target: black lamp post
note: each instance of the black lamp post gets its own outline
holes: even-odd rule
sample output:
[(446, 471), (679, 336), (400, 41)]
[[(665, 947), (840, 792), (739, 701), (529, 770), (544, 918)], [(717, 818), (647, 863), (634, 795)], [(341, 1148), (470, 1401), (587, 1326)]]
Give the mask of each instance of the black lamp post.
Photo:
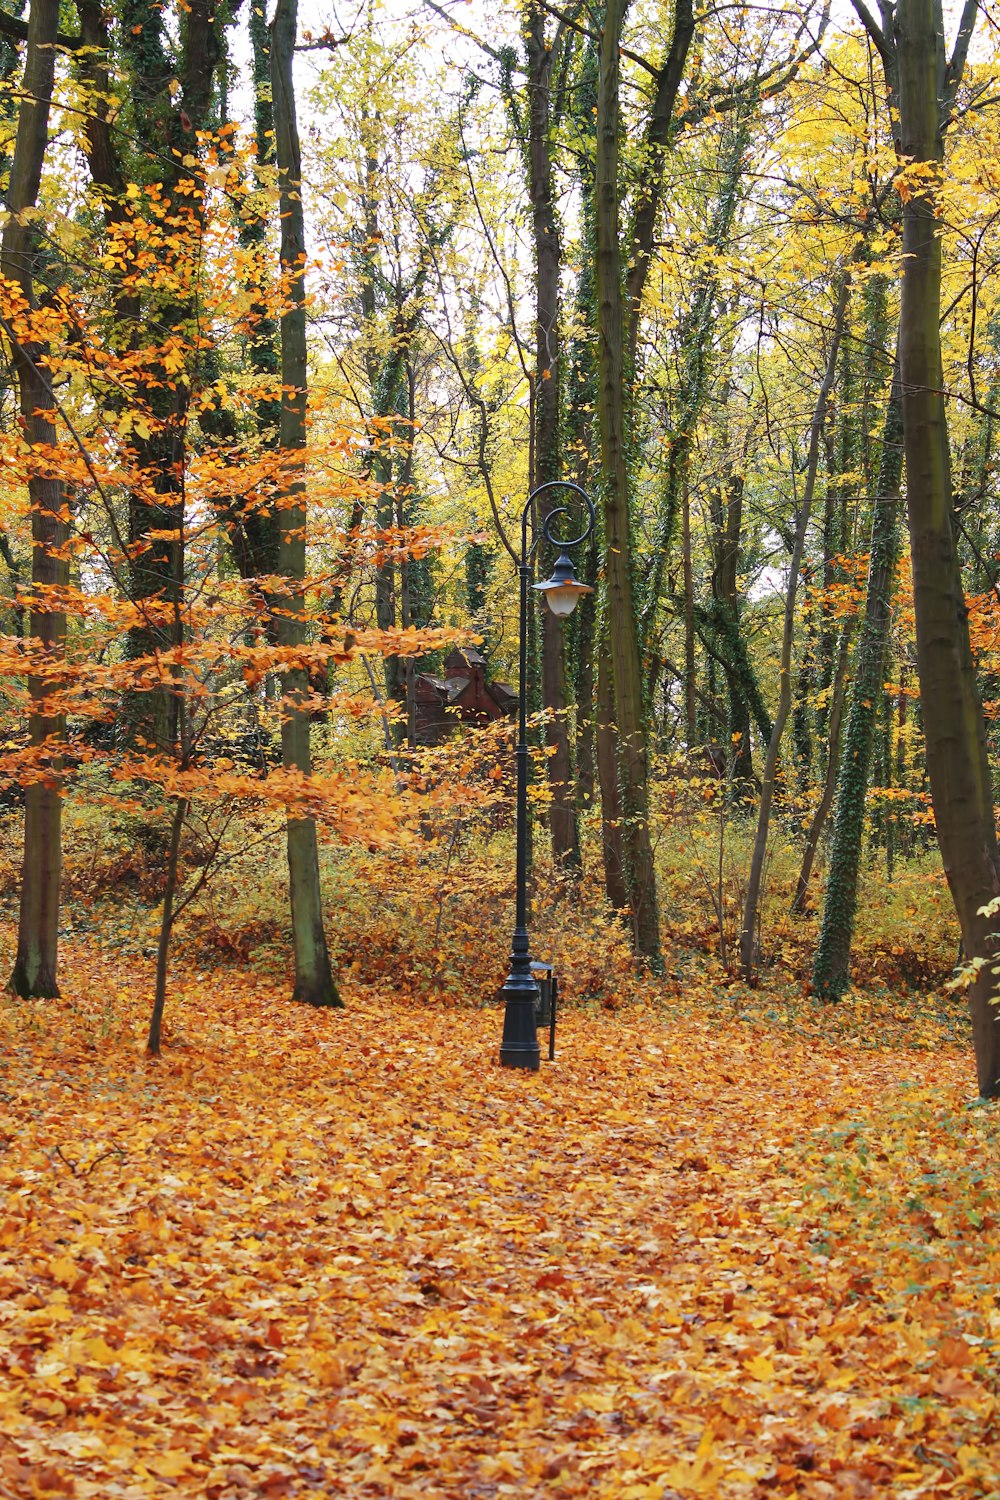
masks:
[(528, 751), (526, 725), (527, 617), (530, 554), (527, 544), (528, 517), (537, 498), (543, 493), (559, 487), (573, 492), (581, 498), (587, 508), (587, 524), (581, 535), (562, 541), (552, 535), (551, 526), (568, 508), (562, 505), (549, 513), (543, 525), (544, 539), (560, 551), (551, 578), (534, 586), (557, 617), (570, 615), (581, 595), (594, 590), (576, 579), (569, 552), (591, 536), (595, 521), (594, 506), (585, 491), (574, 483), (559, 480), (542, 483), (529, 496), (522, 515), (522, 546), (518, 570), (520, 582), (520, 657), (518, 741), (516, 749), (516, 916), (512, 947), (510, 972), (502, 991), (506, 1003), (500, 1059), (502, 1066), (539, 1069), (540, 1055), (536, 1032), (536, 1005), (539, 991), (532, 972), (527, 925), (527, 819)]

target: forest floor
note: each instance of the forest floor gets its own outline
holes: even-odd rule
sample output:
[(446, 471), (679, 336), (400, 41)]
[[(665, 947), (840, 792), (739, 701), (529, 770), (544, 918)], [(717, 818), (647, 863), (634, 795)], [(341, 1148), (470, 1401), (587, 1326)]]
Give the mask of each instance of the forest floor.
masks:
[(67, 946), (64, 1002), (0, 1005), (0, 1496), (410, 1497), (581, 1496), (650, 1500), (684, 1497), (1000, 1496), (1000, 1224), (995, 1197), (1000, 1109), (975, 1103), (971, 1056), (931, 1014), (915, 1028), (909, 1010), (879, 1046), (863, 999), (818, 1022), (686, 1004), (566, 1012), (555, 1061), (533, 1076), (498, 1068), (499, 1012), (415, 1005), (348, 983), (344, 1013), (307, 1011), (246, 970), (176, 973), (162, 1061), (143, 1058), (151, 968), (95, 947)]

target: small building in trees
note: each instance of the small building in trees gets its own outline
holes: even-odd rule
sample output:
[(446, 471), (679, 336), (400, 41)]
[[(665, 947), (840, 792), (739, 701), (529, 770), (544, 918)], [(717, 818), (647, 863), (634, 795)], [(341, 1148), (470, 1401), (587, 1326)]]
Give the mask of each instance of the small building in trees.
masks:
[(416, 744), (426, 746), (439, 744), (457, 723), (483, 725), (501, 718), (513, 718), (517, 707), (517, 693), (507, 685), (487, 680), (485, 659), (473, 647), (454, 649), (445, 661), (443, 677), (424, 672), (415, 678), (414, 732)]

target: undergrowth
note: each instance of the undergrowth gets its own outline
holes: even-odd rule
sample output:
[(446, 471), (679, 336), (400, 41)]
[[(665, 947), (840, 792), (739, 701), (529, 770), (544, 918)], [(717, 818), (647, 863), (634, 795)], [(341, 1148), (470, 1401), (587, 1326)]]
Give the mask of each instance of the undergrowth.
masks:
[[(752, 816), (724, 807), (718, 783), (673, 781), (659, 785), (653, 820), (662, 916), (664, 971), (656, 980), (636, 968), (627, 929), (604, 898), (596, 811), (582, 819), (585, 867), (576, 877), (552, 866), (541, 807), (536, 808), (531, 928), (534, 955), (554, 964), (566, 1002), (612, 1009), (635, 1002), (700, 1009), (720, 1019), (753, 1019), (811, 1034), (893, 1038), (903, 1046), (949, 1037), (966, 1044), (964, 1005), (942, 990), (957, 954), (957, 926), (936, 852), (897, 862), (891, 883), (877, 851), (863, 868), (854, 951), (855, 991), (838, 1006), (815, 1006), (809, 995), (809, 975), (817, 938), (822, 889), (816, 889), (803, 915), (790, 912), (801, 852), (801, 829), (793, 817), (777, 819), (769, 853), (761, 929), (761, 968), (758, 987), (748, 988), (735, 973), (735, 956), (754, 825)], [(324, 892), (332, 957), (341, 974), (418, 999), (477, 1006), (494, 1001), (506, 975), (513, 910), (514, 841), (507, 793), (483, 802), (421, 804), (408, 835), (389, 848), (344, 845), (321, 831)], [(83, 793), (66, 799), (64, 935), (92, 937), (128, 955), (152, 958), (159, 919), (167, 814), (153, 805), (94, 806)], [(176, 931), (174, 961), (195, 970), (237, 965), (276, 979), (288, 973), (290, 940), (283, 829), (278, 815), (247, 812), (264, 846), (226, 845), (230, 863), (210, 879)], [(21, 830), (18, 812), (8, 811), (0, 863), (0, 900), (9, 920), (16, 916)], [(203, 852), (194, 828), (184, 844), (187, 872), (197, 871)]]

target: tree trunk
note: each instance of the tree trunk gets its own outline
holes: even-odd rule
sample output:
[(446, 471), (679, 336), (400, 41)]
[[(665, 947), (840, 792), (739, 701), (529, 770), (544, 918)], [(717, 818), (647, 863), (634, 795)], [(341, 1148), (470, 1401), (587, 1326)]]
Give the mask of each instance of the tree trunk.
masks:
[(789, 580), (786, 594), (780, 666), (779, 704), (768, 746), (762, 782), (758, 819), (747, 886), (740, 943), (741, 968), (748, 983), (753, 979), (757, 958), (757, 932), (764, 864), (781, 740), (791, 707), (791, 660), (794, 629), (794, 612), (798, 581), (819, 465), (821, 438), (837, 367), (837, 361), (846, 313), (849, 282), (845, 272), (840, 287), (828, 359), (810, 427), (806, 476), (789, 569)]
[(684, 683), (685, 691), (685, 736), (687, 754), (691, 754), (696, 744), (697, 727), (695, 656), (694, 597), (689, 485), (685, 481), (682, 498), (682, 539), (684, 587), (685, 659)]
[(598, 544), (595, 536), (589, 545), (582, 580), (590, 585), (596, 592), (583, 596), (571, 620), (574, 627), (575, 653), (575, 690), (577, 710), (576, 754), (577, 807), (585, 810), (593, 804), (597, 787), (595, 713), (596, 606), (598, 578)]
[[(60, 748), (65, 732), (64, 716), (48, 711), (46, 700), (59, 687), (58, 672), (66, 635), (66, 613), (51, 607), (45, 591), (66, 586), (69, 568), (59, 553), (67, 538), (63, 484), (41, 459), (29, 482), (32, 546), (32, 601), (30, 613), (30, 652), (36, 669), (29, 674), (29, 736), (32, 747), (43, 751), (44, 776), (26, 788), (25, 833), (17, 952), (9, 989), (23, 998), (58, 996), (57, 957), (61, 870)], [(34, 264), (37, 236), (28, 219), (37, 202), (46, 147), (54, 73), (54, 45), (58, 27), (59, 0), (32, 0), (22, 98), (7, 201), (9, 213), (0, 244), (0, 273), (17, 287), (27, 308), (34, 308)], [(42, 452), (55, 449), (54, 397), (48, 373), (48, 348), (35, 342), (22, 342), (11, 322), (4, 317), (4, 329), (10, 339), (26, 442)]]
[[(563, 445), (570, 467), (569, 476), (584, 489), (589, 489), (593, 472), (594, 420), (596, 380), (596, 352), (592, 335), (596, 322), (594, 243), (594, 195), (593, 156), (582, 151), (579, 164), (581, 255), (575, 298), (575, 333), (567, 340)], [(597, 525), (588, 546), (582, 579), (596, 591), (583, 597), (570, 620), (574, 649), (574, 686), (577, 709), (576, 736), (577, 807), (587, 809), (594, 803), (598, 787), (596, 735), (596, 684), (601, 543), (600, 529)], [(572, 92), (569, 105), (574, 126), (581, 139), (592, 143), (597, 99), (598, 60), (596, 42), (592, 38), (584, 46), (576, 88)]]
[(602, 634), (598, 646), (598, 671), (595, 743), (598, 779), (601, 798), (602, 855), (605, 875), (605, 890), (610, 905), (617, 911), (627, 910), (630, 905), (629, 889), (625, 876), (625, 855), (621, 815), (621, 801), (619, 792), (612, 670), (606, 634)]
[(595, 224), (599, 355), (598, 391), (601, 443), (609, 653), (617, 734), (624, 873), (636, 951), (659, 963), (659, 927), (655, 875), (648, 814), (648, 748), (643, 696), (643, 679), (633, 585), (630, 492), (626, 447), (624, 299), (620, 245), (618, 149), (619, 120), (620, 36), (625, 7), (624, 0), (608, 0), (600, 52), (595, 183)]
[(190, 804), (185, 797), (176, 797), (174, 806), (157, 952), (154, 999), (147, 1039), (147, 1052), (152, 1057), (160, 1056), (162, 1022), (165, 1006), (170, 942), (173, 928), (175, 899), (177, 891), (180, 850), (185, 822)]
[[(729, 741), (727, 759), (732, 756), (733, 770), (732, 781), (739, 799), (746, 798), (754, 776), (751, 734), (751, 697), (746, 691), (747, 674), (752, 671), (740, 628), (740, 592), (738, 579), (745, 477), (730, 464), (722, 482), (709, 493), (713, 528), (712, 542), (714, 563), (711, 579), (713, 625), (717, 633), (738, 644), (739, 652), (729, 651), (723, 664), (729, 700)], [(746, 672), (737, 669), (737, 660), (745, 664)], [(765, 740), (770, 738), (771, 724), (768, 720)], [(754, 692), (761, 697), (754, 681)]]
[(904, 438), (919, 679), (927, 764), (939, 847), (969, 957), (984, 961), (969, 992), (979, 1090), (983, 1097), (1000, 1097), (1000, 1028), (997, 917), (981, 911), (1000, 894), (1000, 871), (984, 720), (969, 639), (968, 618), (955, 542), (939, 324), (941, 309), (941, 222), (936, 213), (946, 106), (940, 98), (942, 82), (949, 83), (943, 55), (943, 22), (939, 0), (899, 0), (895, 29), (900, 85), (900, 127), (903, 158), (931, 170), (914, 183), (903, 205), (903, 266), (900, 315), (900, 355)]
[[(253, 170), (254, 194), (239, 205), (239, 242), (248, 257), (242, 290), (251, 303), (247, 358), (251, 370), (264, 389), (255, 402), (256, 429), (262, 446), (270, 451), (278, 448), (281, 406), (275, 387), (279, 373), (278, 325), (259, 282), (267, 249), (269, 211), (266, 182), (274, 163), (274, 137), (268, 26), (262, 6), (252, 5), (248, 20), (251, 56), (256, 154)], [(242, 497), (235, 500), (227, 518), (234, 558), (243, 580), (267, 577), (276, 571), (279, 536), (278, 518), (258, 502), (249, 504)], [(269, 639), (274, 642), (274, 619), (265, 615)]]
[[(197, 285), (193, 285), (185, 262), (189, 243), (199, 243), (204, 229), (205, 195), (190, 187), (192, 154), (198, 151), (197, 133), (209, 123), (215, 72), (222, 50), (223, 11), (211, 0), (186, 0), (180, 20), (179, 70), (160, 0), (133, 0), (121, 36), (121, 56), (127, 68), (124, 113), (114, 133), (99, 120), (88, 128), (88, 157), (94, 179), (105, 192), (106, 217), (123, 216), (107, 197), (124, 175), (118, 142), (131, 126), (136, 146), (157, 171), (163, 210), (169, 210), (178, 248), (164, 252), (180, 271), (173, 284), (121, 311), (130, 315), (129, 340), (149, 350), (151, 368), (141, 393), (154, 419), (154, 430), (146, 437), (132, 429), (139, 481), (129, 494), (127, 590), (141, 620), (127, 632), (126, 658), (143, 664), (171, 645), (172, 624), (163, 604), (174, 602), (174, 544), (168, 535), (182, 524), (186, 431), (191, 395), (192, 329), (199, 327)], [(178, 702), (166, 676), (156, 686), (130, 689), (125, 695), (120, 723), (124, 738), (137, 748), (175, 754), (178, 728)], [(188, 367), (180, 379), (165, 357), (164, 343), (172, 338), (181, 342)], [(87, 30), (108, 33), (102, 13), (91, 6)]]
[[(281, 450), (288, 464), (289, 481), (279, 504), (281, 516), (277, 571), (287, 582), (288, 594), (276, 603), (278, 646), (295, 649), (306, 640), (304, 584), (306, 576), (306, 509), (303, 470), (306, 441), (307, 361), (304, 266), (305, 246), (300, 155), (293, 82), (293, 64), (298, 0), (279, 0), (271, 28), (271, 63), (281, 221), (280, 263), (289, 298), (281, 319), (282, 399), (280, 425)], [(293, 999), (315, 1006), (338, 1006), (342, 1003), (333, 980), (323, 922), (315, 819), (290, 814), (286, 825), (295, 971)], [(297, 666), (282, 674), (282, 750), (284, 766), (308, 777), (311, 772), (309, 686), (307, 670)]]
[[(704, 409), (715, 359), (714, 331), (718, 304), (718, 272), (708, 268), (697, 280), (677, 333), (679, 373), (676, 405), (661, 478), (652, 548), (639, 625), (641, 651), (648, 651), (660, 602), (660, 595), (688, 477), (698, 421)], [(745, 192), (744, 157), (750, 130), (750, 114), (756, 103), (750, 93), (740, 101), (739, 116), (721, 154), (719, 169), (722, 177), (718, 199), (714, 204), (707, 236), (706, 251), (710, 267), (716, 265), (712, 255), (721, 256), (729, 244), (736, 216)], [(634, 321), (638, 309), (629, 309)]]
[(793, 913), (804, 910), (819, 840), (834, 800), (843, 724), (843, 711), (846, 692), (849, 650), (853, 621), (848, 621), (842, 630), (832, 688), (828, 725), (828, 751), (822, 793), (808, 829), (792, 909)]
[(836, 999), (847, 988), (857, 893), (867, 791), (878, 709), (883, 697), (883, 680), (898, 541), (902, 455), (902, 415), (899, 363), (896, 359), (886, 413), (877, 486), (872, 513), (869, 567), (864, 612), (841, 761), (837, 776), (836, 806), (821, 929), (812, 975), (813, 990), (824, 999)]
[[(561, 242), (556, 212), (550, 140), (551, 120), (551, 74), (558, 49), (546, 38), (546, 13), (535, 0), (528, 0), (523, 13), (528, 77), (528, 178), (535, 264), (535, 355), (533, 421), (534, 486), (560, 479), (562, 471), (560, 436), (561, 390), (560, 309)], [(580, 853), (567, 703), (563, 628), (558, 618), (546, 609), (542, 611), (541, 668), (542, 705), (545, 710), (546, 773), (551, 797), (548, 815), (553, 856), (557, 863), (579, 866)], [(562, 503), (557, 492), (539, 499), (537, 523), (541, 526), (549, 512)]]

